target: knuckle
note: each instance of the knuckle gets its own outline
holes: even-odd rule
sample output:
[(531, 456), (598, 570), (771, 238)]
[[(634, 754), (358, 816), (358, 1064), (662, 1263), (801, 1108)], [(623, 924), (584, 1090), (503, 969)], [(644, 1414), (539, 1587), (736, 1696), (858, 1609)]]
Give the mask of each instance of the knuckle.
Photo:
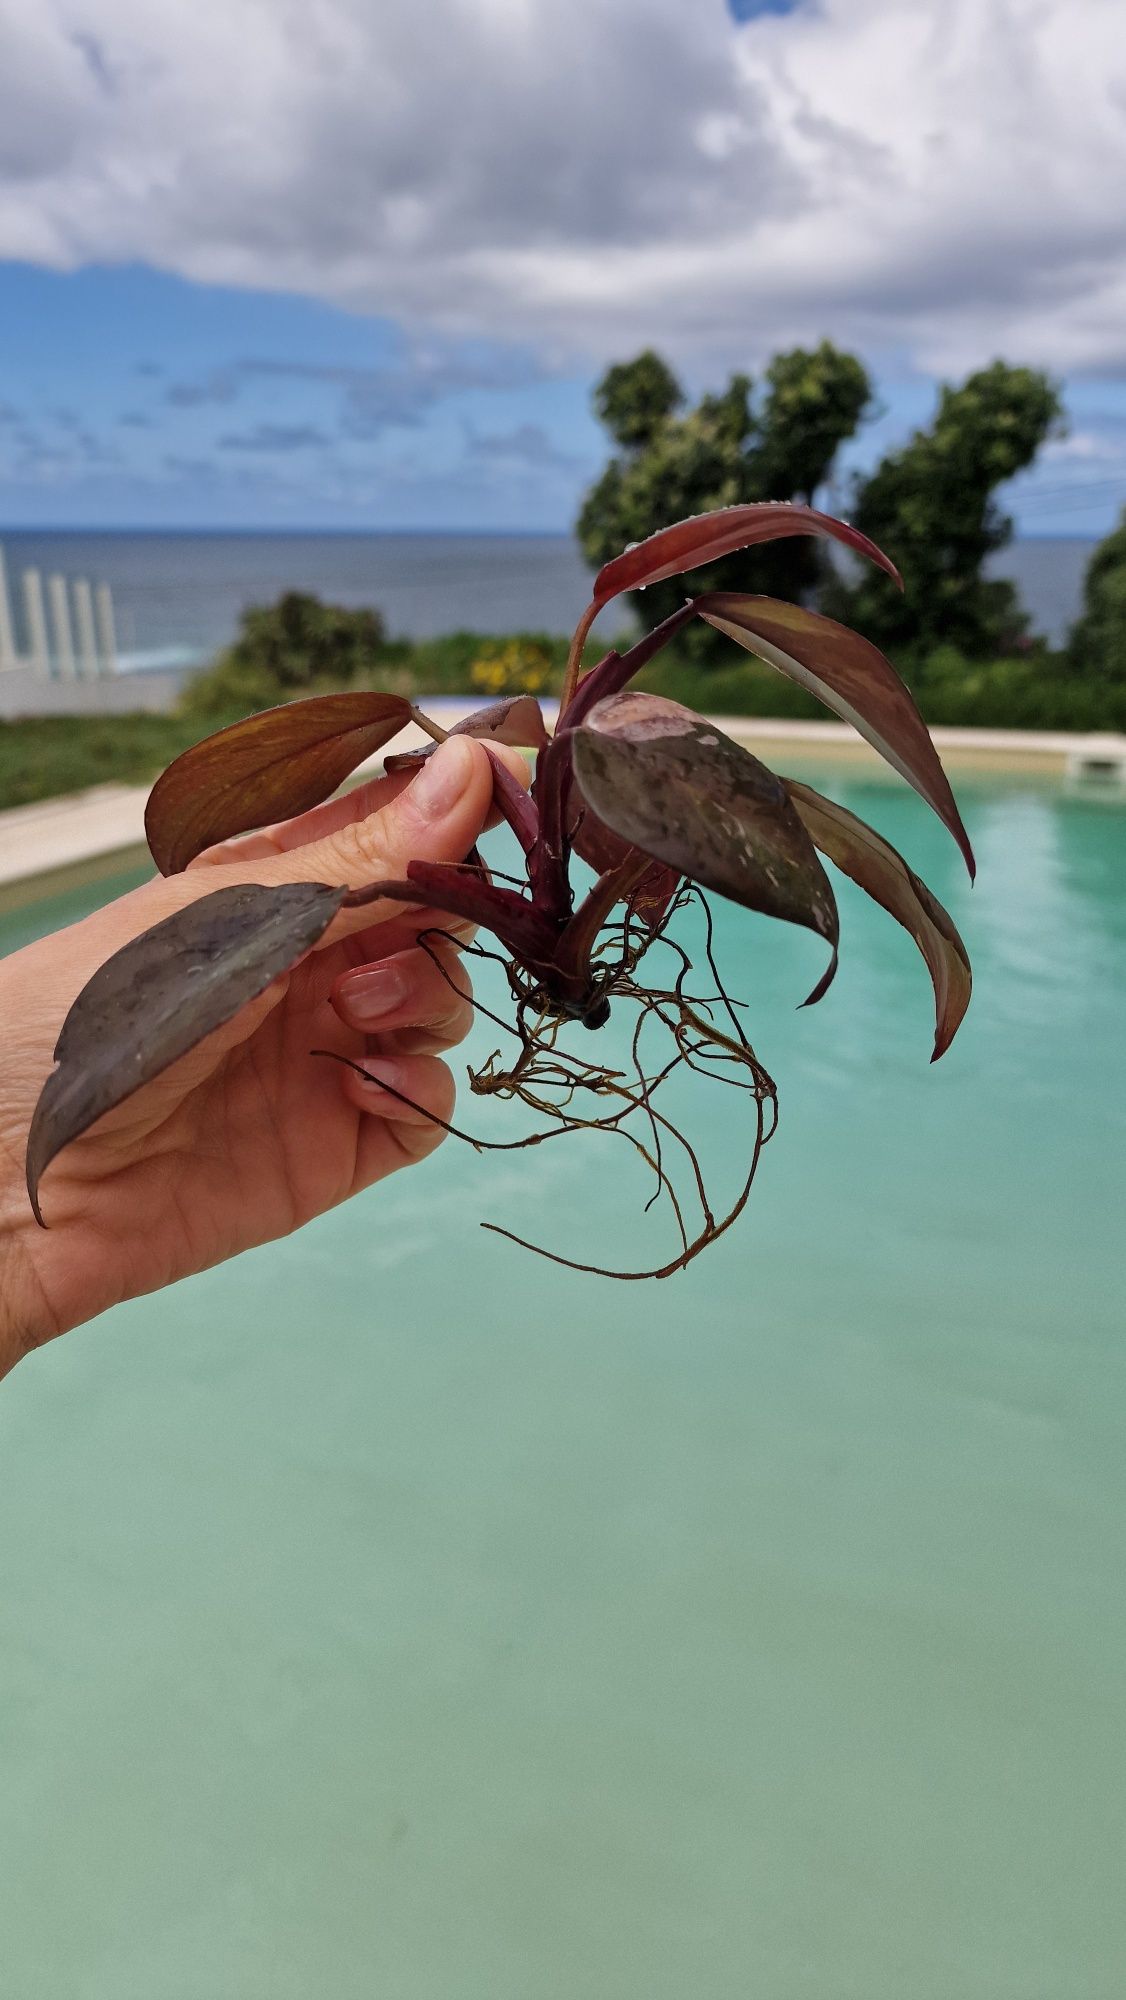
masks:
[(381, 814), (374, 814), (368, 818), (351, 823), (328, 836), (325, 843), (328, 854), (339, 861), (340, 867), (348, 873), (362, 872), (377, 878), (394, 873), (389, 864), (388, 847)]

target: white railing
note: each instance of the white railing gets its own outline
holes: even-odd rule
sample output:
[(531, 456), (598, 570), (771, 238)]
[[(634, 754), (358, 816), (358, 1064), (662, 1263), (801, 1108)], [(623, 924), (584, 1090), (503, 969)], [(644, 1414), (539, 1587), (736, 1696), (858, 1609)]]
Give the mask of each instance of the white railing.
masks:
[(22, 577), (24, 652), (18, 650), (15, 620), (9, 593), (4, 554), (0, 546), (0, 670), (29, 670), (42, 679), (94, 680), (116, 676), (118, 668), (113, 602), (109, 585), (101, 581), (94, 589), (87, 578), (69, 580), (58, 572), (48, 577), (46, 595), (39, 569), (27, 568)]

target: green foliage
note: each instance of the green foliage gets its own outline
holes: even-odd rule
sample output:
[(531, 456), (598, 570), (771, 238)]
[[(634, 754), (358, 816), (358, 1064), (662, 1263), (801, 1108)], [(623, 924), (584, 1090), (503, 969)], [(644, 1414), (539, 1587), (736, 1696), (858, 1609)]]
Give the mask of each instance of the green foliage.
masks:
[(1067, 655), (1034, 648), (1017, 657), (986, 661), (968, 660), (949, 645), (935, 651), (924, 664), (918, 696), (926, 720), (939, 724), (1019, 729), (1077, 731), (1126, 730), (1126, 679), (1115, 687), (1079, 677), (1071, 669)]
[[(794, 350), (771, 361), (757, 397), (749, 376), (735, 375), (721, 394), (707, 396), (683, 415), (684, 395), (667, 367), (652, 351), (610, 369), (595, 393), (595, 407), (621, 448), (583, 502), (577, 532), (584, 555), (595, 568), (671, 521), (718, 507), (760, 499), (808, 500), (830, 473), (839, 446), (853, 434), (871, 397), (869, 378), (859, 361), (824, 342), (815, 350)], [(742, 554), (631, 596), (643, 629), (652, 629), (692, 592), (710, 589), (756, 590), (796, 602), (811, 593), (820, 578), (823, 559), (815, 541), (793, 540)], [(724, 642), (701, 624), (686, 643), (694, 658), (716, 662), (724, 657)]]
[(184, 714), (209, 717), (220, 711), (247, 713), (274, 703), (333, 688), (369, 684), (383, 657), (385, 637), (381, 616), (371, 609), (347, 609), (322, 603), (316, 596), (289, 591), (272, 606), (250, 608), (242, 614), (238, 638), (206, 673), (196, 677), (186, 690), (182, 705)]
[(0, 810), (36, 802), (108, 782), (142, 784), (155, 777), (175, 756), (205, 735), (215, 723), (237, 719), (233, 712), (206, 720), (139, 712), (106, 716), (55, 716), (0, 722)]
[(646, 445), (661, 425), (683, 401), (682, 390), (667, 364), (652, 350), (646, 350), (632, 362), (614, 365), (607, 372), (595, 391), (595, 406), (599, 418), (621, 446), (629, 448)]
[[(971, 727), (1088, 732), (1099, 730), (1126, 731), (1126, 681), (1113, 685), (1073, 673), (1066, 655), (1033, 648), (1018, 657), (973, 661), (948, 645), (916, 660), (915, 691), (927, 723)], [(638, 678), (638, 685), (714, 716), (745, 715), (825, 722), (829, 718), (822, 704), (764, 664), (729, 651), (725, 665), (705, 666), (684, 653), (668, 649)]]
[(896, 656), (907, 650), (924, 657), (946, 644), (977, 660), (1009, 650), (1025, 631), (1025, 621), (1012, 584), (983, 577), (984, 559), (1010, 541), (1012, 525), (993, 502), (994, 488), (1028, 466), (1061, 419), (1058, 388), (1042, 373), (996, 361), (958, 387), (944, 386), (934, 424), (888, 456), (858, 487), (852, 522), (891, 555), (903, 574), (906, 591), (901, 596), (887, 579), (868, 569), (851, 584), (839, 579), (825, 593), (824, 607)]
[(1074, 674), (1118, 691), (1126, 691), (1126, 510), (1117, 528), (1098, 545), (1091, 558), (1085, 578), (1083, 612), (1070, 637), (1069, 658)]

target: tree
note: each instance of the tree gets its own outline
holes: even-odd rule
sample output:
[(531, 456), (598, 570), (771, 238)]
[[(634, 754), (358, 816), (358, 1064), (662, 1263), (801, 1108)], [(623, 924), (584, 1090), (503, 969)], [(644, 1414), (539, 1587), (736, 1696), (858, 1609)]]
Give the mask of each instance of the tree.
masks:
[[(854, 433), (871, 397), (870, 382), (861, 362), (824, 341), (814, 350), (797, 349), (775, 357), (765, 372), (761, 394), (756, 398), (751, 377), (736, 373), (722, 393), (707, 395), (684, 415), (685, 393), (663, 360), (651, 350), (609, 369), (595, 391), (595, 409), (620, 448), (584, 500), (578, 523), (578, 538), (587, 560), (597, 567), (669, 521), (728, 505), (760, 499), (809, 500), (830, 474), (839, 446)], [(631, 598), (642, 626), (651, 630), (691, 592), (738, 587), (799, 601), (813, 593), (823, 572), (817, 544), (781, 543), (709, 566), (684, 580), (655, 585)], [(684, 637), (685, 648), (701, 661), (725, 656), (725, 642), (704, 625)]]
[(1083, 612), (1071, 635), (1068, 648), (1070, 664), (1077, 675), (1126, 690), (1126, 510), (1117, 528), (1096, 547), (1086, 571)]
[(984, 577), (984, 562), (1011, 539), (1012, 523), (993, 501), (996, 487), (1030, 465), (1044, 441), (1060, 425), (1061, 407), (1058, 389), (1044, 373), (998, 361), (970, 376), (961, 387), (943, 386), (934, 425), (883, 459), (872, 475), (858, 484), (852, 522), (891, 554), (904, 576), (903, 595), (876, 572), (830, 586), (825, 607), (854, 623), (879, 645), (919, 662), (939, 645), (952, 646), (973, 659), (1004, 653), (1023, 636), (1026, 621), (1011, 583)]
[(642, 446), (650, 442), (657, 429), (683, 401), (683, 394), (673, 374), (661, 357), (650, 349), (644, 351), (631, 363), (613, 365), (607, 372), (595, 392), (595, 406), (599, 418), (617, 441), (626, 448)]

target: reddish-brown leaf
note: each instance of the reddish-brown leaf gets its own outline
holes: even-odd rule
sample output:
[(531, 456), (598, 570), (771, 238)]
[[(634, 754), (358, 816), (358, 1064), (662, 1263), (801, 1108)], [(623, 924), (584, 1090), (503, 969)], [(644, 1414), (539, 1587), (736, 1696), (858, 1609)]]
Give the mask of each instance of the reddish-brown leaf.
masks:
[(654, 695), (625, 692), (598, 703), (573, 735), (574, 772), (581, 794), (613, 832), (681, 874), (745, 906), (816, 931), (836, 948), (838, 925), (833, 892), (812, 843), (779, 778), (712, 725), (679, 704)]
[(329, 797), (354, 769), (390, 741), (412, 718), (412, 706), (403, 696), (357, 691), (311, 698), (259, 713), (218, 732), (182, 754), (165, 771), (151, 792), (144, 819), (151, 854), (164, 875), (180, 872), (204, 849), (238, 834), (304, 812)]
[(540, 704), (533, 695), (520, 694), (499, 700), (474, 712), (452, 727), (450, 734), (465, 734), (478, 738), (487, 738), (511, 747), (538, 750), (549, 740)]
[(803, 505), (786, 502), (761, 502), (734, 506), (691, 517), (667, 527), (630, 548), (602, 568), (594, 582), (593, 605), (600, 608), (622, 592), (644, 588), (671, 576), (702, 567), (740, 549), (787, 536), (806, 534), (833, 539), (871, 560), (903, 587), (894, 564), (873, 542), (848, 524)]
[(815, 845), (906, 928), (915, 940), (931, 974), (936, 1003), (936, 1037), (932, 1060), (937, 1060), (949, 1046), (969, 1005), (972, 980), (969, 958), (963, 942), (949, 914), (893, 847), (865, 822), (804, 784), (786, 781), (790, 796)]
[(928, 802), (958, 843), (972, 878), (975, 871), (973, 852), (948, 781), (923, 718), (903, 681), (878, 649), (854, 631), (806, 608), (768, 598), (730, 593), (712, 593), (695, 599), (696, 610), (708, 623), (818, 697), (831, 710), (853, 726)]

